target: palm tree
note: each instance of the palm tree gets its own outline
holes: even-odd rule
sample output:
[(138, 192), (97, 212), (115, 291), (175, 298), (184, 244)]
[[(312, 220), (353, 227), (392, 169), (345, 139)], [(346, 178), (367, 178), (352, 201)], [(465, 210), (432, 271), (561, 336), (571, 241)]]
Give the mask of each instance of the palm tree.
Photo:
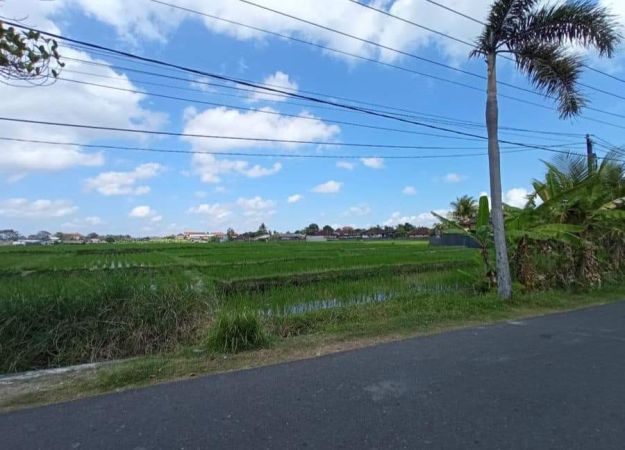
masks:
[(621, 39), (615, 19), (605, 8), (598, 6), (591, 0), (573, 0), (557, 5), (544, 5), (538, 0), (495, 0), (483, 31), (471, 56), (484, 58), (488, 69), (486, 116), (488, 139), (492, 216), (496, 254), (498, 293), (504, 299), (511, 299), (512, 291), (504, 224), (500, 167), (500, 155), (498, 137), (498, 109), (496, 64), (498, 54), (509, 53), (519, 69), (528, 76), (532, 84), (546, 95), (557, 100), (561, 119), (579, 115), (586, 102), (578, 87), (578, 81), (583, 65), (581, 57), (568, 51), (567, 47), (573, 44), (588, 48), (595, 48), (601, 56), (612, 57), (616, 46)]
[(472, 197), (468, 195), (461, 196), (454, 201), (450, 203), (451, 209), (451, 217), (463, 227), (468, 227), (475, 221), (478, 209), (477, 201)]

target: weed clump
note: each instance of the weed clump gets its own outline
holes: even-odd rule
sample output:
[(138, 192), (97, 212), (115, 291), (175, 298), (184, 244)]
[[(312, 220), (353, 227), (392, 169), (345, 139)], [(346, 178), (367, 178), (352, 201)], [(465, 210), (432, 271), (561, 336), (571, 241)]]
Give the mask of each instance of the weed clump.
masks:
[(0, 373), (14, 372), (159, 353), (193, 341), (208, 313), (209, 305), (204, 295), (171, 276), (124, 274), (111, 271), (103, 273), (75, 274), (63, 276), (48, 274), (29, 276), (6, 284), (0, 295)]
[(265, 347), (268, 343), (269, 339), (258, 316), (254, 313), (246, 311), (240, 312), (223, 312), (217, 318), (210, 332), (208, 339), (208, 347), (214, 351), (226, 353), (233, 353)]

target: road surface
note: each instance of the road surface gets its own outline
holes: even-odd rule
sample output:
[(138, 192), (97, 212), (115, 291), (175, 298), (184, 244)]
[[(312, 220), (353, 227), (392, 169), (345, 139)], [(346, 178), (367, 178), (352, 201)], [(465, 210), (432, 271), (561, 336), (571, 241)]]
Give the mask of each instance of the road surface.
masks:
[(176, 382), (88, 399), (0, 415), (0, 447), (4, 449), (163, 449), (230, 448), (239, 449), (341, 448), (478, 449), (625, 449), (625, 302), (580, 311), (445, 333), (297, 362)]

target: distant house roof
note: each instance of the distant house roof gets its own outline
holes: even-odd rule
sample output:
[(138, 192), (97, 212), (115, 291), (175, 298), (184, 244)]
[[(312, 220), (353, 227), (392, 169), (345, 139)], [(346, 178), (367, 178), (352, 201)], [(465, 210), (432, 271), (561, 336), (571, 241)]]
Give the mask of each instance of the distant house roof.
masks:
[(80, 240), (84, 239), (83, 235), (77, 232), (72, 232), (74, 233), (62, 233), (62, 239), (65, 240)]

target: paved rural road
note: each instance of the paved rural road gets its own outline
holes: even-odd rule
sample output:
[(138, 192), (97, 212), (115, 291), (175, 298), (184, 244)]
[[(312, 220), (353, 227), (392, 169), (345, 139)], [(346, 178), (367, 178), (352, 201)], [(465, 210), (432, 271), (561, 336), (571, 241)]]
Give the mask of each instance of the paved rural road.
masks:
[(298, 362), (221, 375), (210, 376), (57, 405), (0, 415), (0, 447), (4, 449), (99, 449), (294, 448), (527, 449), (625, 449), (625, 302), (564, 314), (446, 333)]

